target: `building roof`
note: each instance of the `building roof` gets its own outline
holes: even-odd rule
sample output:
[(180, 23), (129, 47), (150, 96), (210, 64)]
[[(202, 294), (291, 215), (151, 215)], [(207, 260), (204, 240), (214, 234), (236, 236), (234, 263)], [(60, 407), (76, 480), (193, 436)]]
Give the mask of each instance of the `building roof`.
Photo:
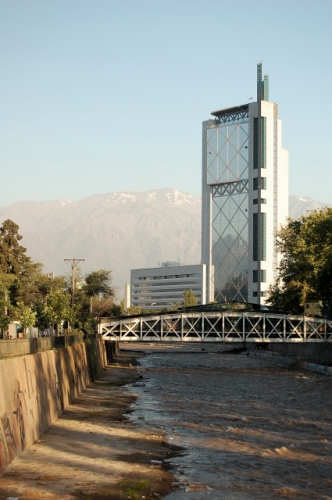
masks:
[(242, 112), (246, 113), (248, 110), (249, 105), (247, 104), (244, 104), (240, 105), (234, 106), (211, 112), (211, 115), (215, 116), (219, 118), (240, 113)]

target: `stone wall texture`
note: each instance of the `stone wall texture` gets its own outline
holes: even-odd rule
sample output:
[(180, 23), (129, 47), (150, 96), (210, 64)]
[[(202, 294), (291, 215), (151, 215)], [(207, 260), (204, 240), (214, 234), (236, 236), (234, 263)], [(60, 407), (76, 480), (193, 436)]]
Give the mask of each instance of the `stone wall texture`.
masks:
[[(85, 343), (78, 343), (73, 346), (0, 360), (0, 477), (4, 472), (9, 464), (25, 449), (32, 445), (58, 418), (62, 410), (84, 390), (90, 382)], [(97, 350), (100, 370), (104, 367), (106, 362), (106, 355), (103, 340), (96, 340)]]

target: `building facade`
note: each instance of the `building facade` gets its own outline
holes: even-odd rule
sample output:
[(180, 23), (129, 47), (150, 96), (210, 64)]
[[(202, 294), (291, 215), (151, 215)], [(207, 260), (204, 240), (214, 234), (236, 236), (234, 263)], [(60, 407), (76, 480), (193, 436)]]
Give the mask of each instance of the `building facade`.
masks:
[(177, 262), (163, 262), (161, 267), (131, 270), (131, 305), (140, 307), (141, 309), (150, 310), (173, 307), (176, 303), (183, 302), (183, 292), (187, 291), (191, 289), (198, 299), (198, 304), (205, 304), (206, 270), (206, 266), (201, 264), (193, 265), (181, 265)]
[(202, 262), (207, 267), (207, 301), (245, 301), (264, 304), (268, 288), (276, 280), (279, 258), (275, 243), (275, 235), (281, 224), (285, 222), (288, 215), (288, 152), (282, 148), (281, 137), (281, 121), (278, 115), (278, 105), (269, 101), (268, 90), (269, 81), (266, 75), (262, 79), (262, 64), (257, 65), (257, 101), (212, 112), (213, 118), (203, 122), (202, 157)]

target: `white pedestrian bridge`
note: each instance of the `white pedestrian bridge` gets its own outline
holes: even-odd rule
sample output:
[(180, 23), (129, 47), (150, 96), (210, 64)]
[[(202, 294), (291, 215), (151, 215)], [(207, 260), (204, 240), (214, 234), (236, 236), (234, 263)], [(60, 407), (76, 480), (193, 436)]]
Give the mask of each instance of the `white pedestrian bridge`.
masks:
[(273, 313), (260, 311), (238, 311), (232, 310), (218, 311), (200, 311), (196, 310), (184, 312), (179, 311), (149, 316), (145, 315), (133, 317), (124, 317), (117, 319), (111, 319), (103, 318), (99, 325), (99, 332), (105, 340), (117, 339), (124, 342), (255, 342), (332, 342), (332, 321), (321, 318)]

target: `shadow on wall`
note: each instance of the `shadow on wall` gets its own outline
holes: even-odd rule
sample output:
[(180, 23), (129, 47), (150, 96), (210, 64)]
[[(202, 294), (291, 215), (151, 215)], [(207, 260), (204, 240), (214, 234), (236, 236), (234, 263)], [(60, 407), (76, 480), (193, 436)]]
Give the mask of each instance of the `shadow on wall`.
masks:
[[(0, 360), (0, 384), (1, 388), (0, 401), (0, 475), (2, 475), (10, 463), (25, 449), (30, 446), (57, 420), (63, 409), (78, 396), (90, 384), (89, 370), (85, 343), (80, 343), (69, 347), (41, 352), (25, 356)], [(98, 350), (105, 351), (103, 342), (98, 341)], [(99, 354), (99, 360), (106, 359), (106, 354)]]

